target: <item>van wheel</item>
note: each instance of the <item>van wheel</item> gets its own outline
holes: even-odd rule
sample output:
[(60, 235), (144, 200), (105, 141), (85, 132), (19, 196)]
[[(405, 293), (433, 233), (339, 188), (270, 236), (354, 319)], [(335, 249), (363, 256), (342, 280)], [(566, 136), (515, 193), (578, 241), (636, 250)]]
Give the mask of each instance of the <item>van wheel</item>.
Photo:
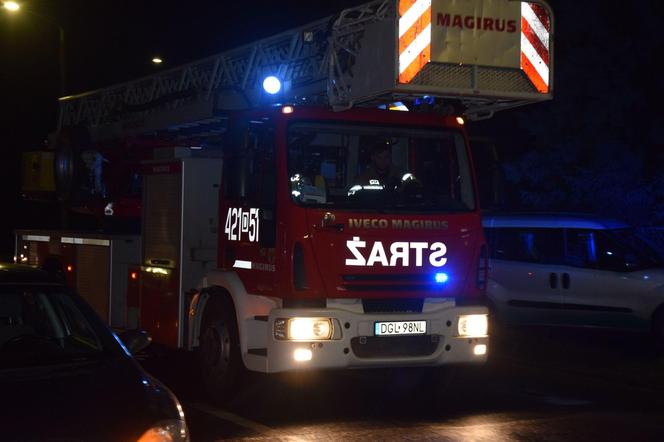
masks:
[(652, 326), (652, 333), (655, 340), (656, 344), (659, 348), (664, 349), (664, 307), (660, 307), (653, 317)]
[(201, 369), (202, 379), (208, 395), (216, 402), (224, 402), (228, 400), (237, 392), (244, 369), (243, 363), (241, 359), (239, 340), (234, 310), (230, 302), (222, 302), (219, 298), (211, 297), (205, 309), (201, 331), (198, 353), (199, 365)]

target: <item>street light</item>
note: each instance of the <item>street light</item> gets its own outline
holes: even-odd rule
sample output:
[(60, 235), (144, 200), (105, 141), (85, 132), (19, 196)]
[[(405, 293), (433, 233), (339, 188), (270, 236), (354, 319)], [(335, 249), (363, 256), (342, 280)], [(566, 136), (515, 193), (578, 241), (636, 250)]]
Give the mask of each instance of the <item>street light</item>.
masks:
[(158, 64), (156, 65), (163, 63), (163, 59), (160, 57), (153, 57), (152, 60), (153, 64)]
[(3, 8), (8, 10), (14, 12), (18, 11), (20, 8), (20, 4), (16, 2), (12, 1), (5, 1), (7, 2), (3, 2)]
[[(65, 42), (64, 29), (56, 22), (49, 18), (28, 10), (24, 10), (29, 14), (54, 26), (58, 29), (59, 35), (59, 57), (60, 79), (60, 95), (64, 97), (66, 90), (66, 77), (65, 54)], [(21, 5), (14, 1), (2, 1), (2, 7), (7, 10), (15, 13), (21, 9)]]

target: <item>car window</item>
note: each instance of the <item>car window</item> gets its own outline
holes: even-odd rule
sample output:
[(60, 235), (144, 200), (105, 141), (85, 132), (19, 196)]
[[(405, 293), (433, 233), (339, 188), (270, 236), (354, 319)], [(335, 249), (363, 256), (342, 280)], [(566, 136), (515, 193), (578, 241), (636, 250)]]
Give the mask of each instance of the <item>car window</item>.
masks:
[(550, 264), (558, 264), (562, 262), (563, 252), (563, 237), (561, 229), (531, 228), (490, 228), (486, 230), (490, 251), (490, 255), (492, 259)]
[(65, 328), (65, 333), (73, 339), (75, 339), (78, 345), (87, 348), (95, 350), (101, 350), (101, 346), (88, 321), (81, 313), (70, 297), (63, 296), (53, 305), (58, 312), (57, 314)]
[(25, 366), (39, 365), (83, 360), (100, 356), (105, 350), (101, 340), (84, 312), (72, 296), (58, 288), (13, 286), (0, 288), (0, 367)]

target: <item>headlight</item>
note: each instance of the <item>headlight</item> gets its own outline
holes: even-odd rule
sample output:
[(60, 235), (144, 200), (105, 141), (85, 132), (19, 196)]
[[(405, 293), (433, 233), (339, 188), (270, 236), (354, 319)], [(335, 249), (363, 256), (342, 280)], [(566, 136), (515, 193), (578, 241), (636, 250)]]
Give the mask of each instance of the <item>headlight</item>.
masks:
[(488, 332), (488, 319), (487, 315), (460, 315), (458, 323), (458, 334), (462, 337), (480, 337), (487, 336)]
[(274, 326), (274, 335), (276, 339), (285, 340), (306, 341), (327, 340), (331, 339), (333, 332), (332, 321), (328, 318), (292, 318), (288, 319), (276, 319)]
[(181, 420), (166, 420), (158, 423), (149, 429), (139, 438), (138, 442), (189, 442), (189, 437), (188, 430), (185, 421)]

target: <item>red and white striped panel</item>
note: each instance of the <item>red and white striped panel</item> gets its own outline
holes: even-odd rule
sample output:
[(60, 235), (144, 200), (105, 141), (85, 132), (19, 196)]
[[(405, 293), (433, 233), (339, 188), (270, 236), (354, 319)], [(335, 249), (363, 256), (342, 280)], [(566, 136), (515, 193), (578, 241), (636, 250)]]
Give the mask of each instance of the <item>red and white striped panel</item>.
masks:
[(409, 83), (417, 74), (431, 59), (431, 0), (399, 0), (399, 83)]
[(551, 25), (548, 13), (542, 6), (532, 3), (523, 2), (521, 5), (521, 67), (531, 81), (540, 93), (549, 93), (549, 51), (550, 27)]

